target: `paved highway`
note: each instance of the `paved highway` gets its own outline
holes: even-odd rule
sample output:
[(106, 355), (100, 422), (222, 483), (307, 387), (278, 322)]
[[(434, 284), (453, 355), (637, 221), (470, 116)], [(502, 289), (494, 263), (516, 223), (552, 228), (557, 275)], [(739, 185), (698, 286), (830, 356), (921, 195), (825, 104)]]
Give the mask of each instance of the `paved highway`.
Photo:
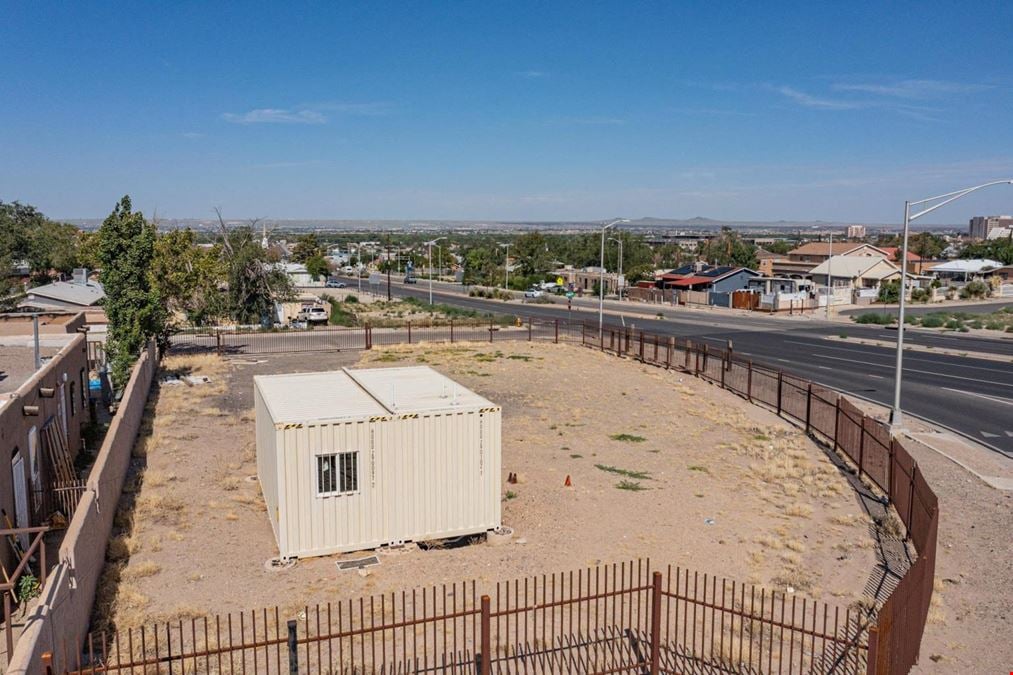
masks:
[[(646, 331), (701, 340), (723, 348), (731, 339), (736, 353), (843, 391), (884, 404), (892, 403), (894, 349), (825, 338), (843, 333), (852, 338), (863, 337), (895, 341), (896, 331), (876, 326), (851, 325), (812, 319), (773, 318), (718, 310), (692, 310), (622, 302), (621, 318), (613, 308), (619, 303), (608, 303), (606, 322), (632, 324)], [(917, 351), (906, 351), (903, 410), (968, 436), (1013, 458), (1013, 340), (909, 330), (906, 335), (907, 342), (933, 347), (1010, 356), (1010, 360), (990, 360)], [(548, 319), (568, 317), (565, 301), (553, 304), (522, 304), (476, 298), (434, 286), (434, 301), (481, 311), (522, 315)], [(572, 314), (573, 320), (597, 321), (597, 306), (593, 300), (575, 298)], [(394, 281), (391, 294), (428, 299), (427, 284), (405, 285)]]

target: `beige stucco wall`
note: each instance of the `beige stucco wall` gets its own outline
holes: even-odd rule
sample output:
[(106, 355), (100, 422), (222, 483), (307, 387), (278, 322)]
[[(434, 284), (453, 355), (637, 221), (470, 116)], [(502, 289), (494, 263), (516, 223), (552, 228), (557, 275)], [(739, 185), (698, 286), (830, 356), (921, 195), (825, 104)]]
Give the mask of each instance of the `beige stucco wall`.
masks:
[(41, 672), (41, 655), (46, 652), (52, 652), (54, 668), (58, 671), (63, 667), (63, 643), (66, 639), (67, 654), (76, 654), (88, 628), (96, 587), (104, 565), (106, 545), (153, 377), (158, 363), (155, 347), (151, 344), (136, 363), (87, 482), (87, 488), (69, 525), (59, 552), (59, 561), (43, 589), (39, 602), (26, 619), (24, 631), (16, 646), (7, 671), (11, 675)]

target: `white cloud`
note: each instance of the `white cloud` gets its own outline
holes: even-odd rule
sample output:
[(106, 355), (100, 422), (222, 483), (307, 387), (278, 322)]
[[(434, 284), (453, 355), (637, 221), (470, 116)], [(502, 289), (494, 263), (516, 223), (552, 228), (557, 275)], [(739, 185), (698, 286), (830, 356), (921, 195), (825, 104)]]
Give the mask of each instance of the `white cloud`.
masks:
[(837, 83), (833, 85), (833, 90), (849, 92), (858, 92), (882, 96), (910, 99), (922, 99), (957, 94), (965, 94), (979, 92), (994, 88), (990, 85), (926, 79), (908, 79), (887, 84), (879, 83)]
[(825, 98), (811, 95), (789, 86), (781, 86), (776, 88), (776, 91), (802, 106), (807, 107), (828, 110), (851, 110), (865, 108), (869, 107), (870, 104), (866, 102)]
[(516, 76), (527, 79), (540, 79), (549, 77), (549, 72), (533, 69), (521, 71), (515, 73)]
[(323, 124), (328, 120), (320, 111), (306, 109), (296, 110), (272, 108), (253, 109), (245, 113), (224, 113), (221, 117), (227, 122), (242, 124), (259, 124), (263, 123), (280, 124)]

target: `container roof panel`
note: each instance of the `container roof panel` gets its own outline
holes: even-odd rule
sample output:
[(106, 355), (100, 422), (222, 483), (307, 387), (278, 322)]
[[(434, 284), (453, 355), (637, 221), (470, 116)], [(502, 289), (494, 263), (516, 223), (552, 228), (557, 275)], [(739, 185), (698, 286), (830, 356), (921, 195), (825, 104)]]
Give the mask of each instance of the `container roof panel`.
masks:
[(256, 376), (255, 381), (275, 423), (297, 423), (318, 421), (357, 419), (395, 414), (434, 412), (456, 412), (498, 406), (429, 367), (405, 367), (345, 370), (340, 371)]
[(429, 367), (421, 366), (350, 370), (345, 371), (377, 400), (393, 413), (448, 412), (495, 406), (489, 401)]
[(346, 418), (358, 418), (388, 414), (387, 410), (343, 371), (304, 373), (260, 376), (254, 378), (275, 423), (293, 423)]

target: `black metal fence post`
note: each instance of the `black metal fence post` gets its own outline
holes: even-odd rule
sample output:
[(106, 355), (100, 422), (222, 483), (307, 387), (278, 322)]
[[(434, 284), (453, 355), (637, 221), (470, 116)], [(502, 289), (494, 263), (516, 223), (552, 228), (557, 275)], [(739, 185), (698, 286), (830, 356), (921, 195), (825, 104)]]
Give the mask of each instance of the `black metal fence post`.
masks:
[(806, 411), (805, 416), (805, 424), (806, 434), (811, 433), (811, 415), (812, 393), (812, 385), (810, 382), (807, 387)]
[(288, 634), (287, 641), (289, 660), (289, 675), (298, 675), (299, 670), (298, 661), (297, 634), (297, 621), (293, 619), (287, 622)]

